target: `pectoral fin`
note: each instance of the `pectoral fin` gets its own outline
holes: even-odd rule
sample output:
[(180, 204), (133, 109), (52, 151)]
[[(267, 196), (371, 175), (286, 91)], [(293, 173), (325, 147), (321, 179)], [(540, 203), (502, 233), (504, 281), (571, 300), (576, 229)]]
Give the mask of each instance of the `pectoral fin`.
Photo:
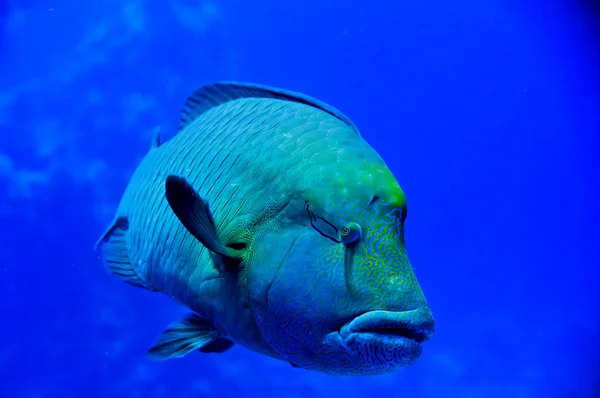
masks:
[(160, 336), (158, 340), (148, 351), (148, 355), (151, 359), (158, 360), (166, 360), (185, 356), (191, 352), (197, 350), (204, 353), (222, 353), (233, 347), (234, 343), (228, 339), (225, 338), (204, 319), (196, 314), (193, 313), (188, 315), (181, 321), (171, 324)]
[(184, 178), (173, 175), (169, 175), (166, 180), (165, 186), (166, 190), (166, 198), (173, 212), (188, 231), (209, 250), (215, 253), (228, 258), (237, 260), (241, 260), (242, 256), (240, 251), (223, 245), (217, 235), (215, 223), (207, 201), (197, 193), (195, 189)]

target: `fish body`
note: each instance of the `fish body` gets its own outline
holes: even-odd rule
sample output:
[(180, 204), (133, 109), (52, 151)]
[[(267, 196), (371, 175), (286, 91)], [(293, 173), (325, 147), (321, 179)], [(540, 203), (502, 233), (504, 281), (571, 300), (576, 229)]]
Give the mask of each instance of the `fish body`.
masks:
[(338, 375), (377, 375), (410, 366), (421, 355), (421, 343), (433, 334), (434, 320), (408, 260), (404, 244), (405, 195), (383, 160), (361, 136), (355, 125), (343, 113), (320, 101), (298, 93), (256, 84), (223, 82), (203, 86), (189, 97), (182, 111), (179, 132), (162, 145), (158, 136), (134, 173), (119, 204), (114, 220), (99, 240), (104, 263), (112, 274), (135, 286), (165, 294), (192, 310), (184, 319), (169, 326), (148, 352), (155, 360), (180, 357), (193, 351), (223, 353), (236, 344), (286, 362), (293, 366)]

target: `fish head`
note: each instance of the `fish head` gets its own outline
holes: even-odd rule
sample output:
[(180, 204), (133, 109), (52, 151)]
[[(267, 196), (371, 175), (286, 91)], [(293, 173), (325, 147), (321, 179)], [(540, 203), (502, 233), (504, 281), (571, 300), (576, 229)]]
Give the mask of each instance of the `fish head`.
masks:
[(377, 375), (402, 369), (412, 365), (421, 355), (423, 343), (434, 334), (434, 319), (414, 272), (405, 247), (404, 227), (407, 211), (405, 196), (393, 175), (381, 161), (342, 172), (334, 172), (333, 176), (307, 190), (290, 202), (285, 211), (271, 226), (259, 232), (255, 239), (252, 258), (249, 263), (249, 294), (257, 324), (267, 344), (283, 359), (295, 366), (337, 375)]

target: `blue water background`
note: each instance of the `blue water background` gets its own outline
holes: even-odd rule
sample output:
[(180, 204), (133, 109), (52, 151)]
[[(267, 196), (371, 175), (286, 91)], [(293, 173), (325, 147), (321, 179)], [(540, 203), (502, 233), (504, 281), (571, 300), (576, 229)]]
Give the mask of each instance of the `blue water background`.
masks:
[[(569, 1), (352, 1), (128, 0), (80, 1), (3, 0), (0, 4), (0, 323), (0, 397), (171, 397), (369, 397), (489, 397), (600, 398), (600, 297), (600, 205), (600, 45), (598, 9), (591, 2)], [(416, 365), (405, 372), (373, 378), (337, 378), (297, 369), (238, 347), (222, 355), (194, 355), (163, 363), (148, 362), (143, 355), (163, 328), (186, 312), (165, 296), (132, 288), (106, 273), (92, 246), (112, 218), (121, 194), (138, 162), (149, 148), (153, 129), (159, 125), (167, 139), (175, 132), (184, 98), (200, 85), (222, 79), (260, 82), (303, 92), (329, 102), (352, 118), (368, 141), (383, 155), (406, 193), (410, 209), (405, 230), (409, 254), (437, 321), (437, 333)]]

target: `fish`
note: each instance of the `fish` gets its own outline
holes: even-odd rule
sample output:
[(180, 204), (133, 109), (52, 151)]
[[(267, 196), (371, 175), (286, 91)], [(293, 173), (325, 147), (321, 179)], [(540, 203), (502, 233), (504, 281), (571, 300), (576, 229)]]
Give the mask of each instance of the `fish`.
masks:
[(165, 295), (186, 309), (186, 315), (167, 326), (146, 352), (148, 359), (162, 361), (197, 353), (224, 354), (236, 345), (261, 355), (289, 363), (292, 367), (337, 376), (372, 376), (398, 371), (412, 366), (421, 357), (423, 344), (435, 334), (435, 321), (408, 257), (403, 230), (408, 211), (405, 193), (381, 156), (362, 136), (355, 124), (335, 107), (305, 94), (262, 84), (230, 81), (218, 81), (205, 85), (190, 94), (182, 109), (178, 129), (171, 139), (163, 143), (157, 130), (149, 149), (133, 173), (118, 204), (114, 219), (95, 244), (107, 272), (130, 285)]

